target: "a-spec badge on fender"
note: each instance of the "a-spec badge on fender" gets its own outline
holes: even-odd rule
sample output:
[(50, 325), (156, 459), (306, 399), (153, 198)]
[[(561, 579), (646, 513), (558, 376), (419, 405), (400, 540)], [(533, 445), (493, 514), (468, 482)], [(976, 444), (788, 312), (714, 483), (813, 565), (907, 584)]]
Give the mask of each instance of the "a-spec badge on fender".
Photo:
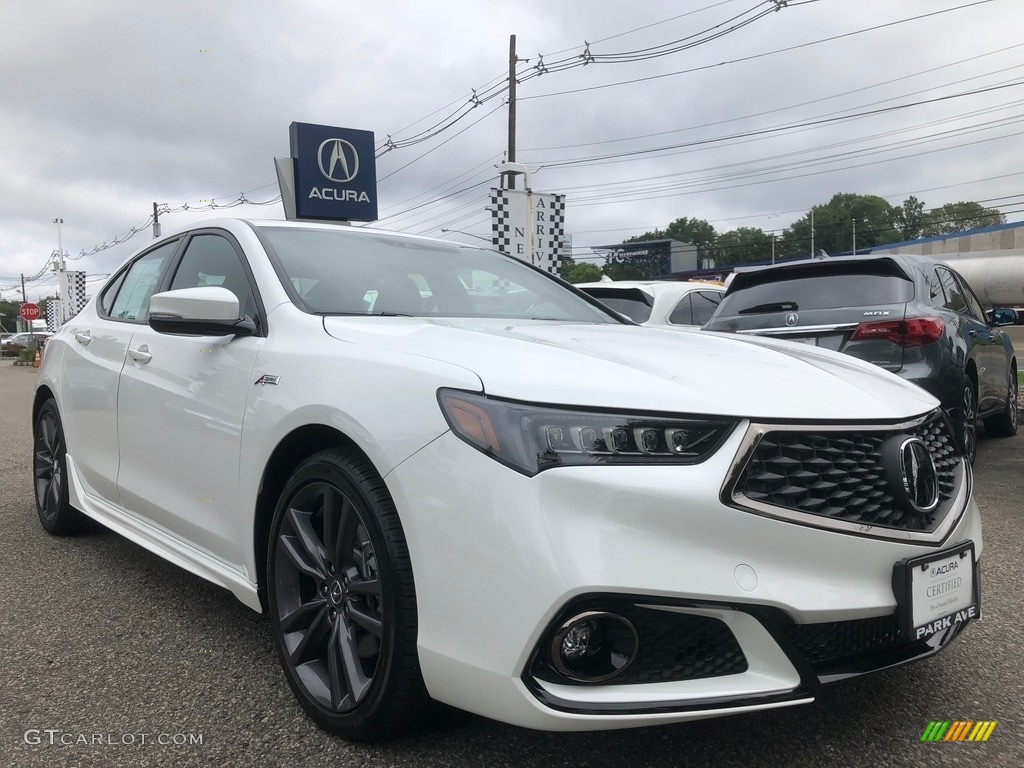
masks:
[(268, 374), (264, 374), (254, 382), (254, 385), (278, 385), (280, 380), (280, 376)]

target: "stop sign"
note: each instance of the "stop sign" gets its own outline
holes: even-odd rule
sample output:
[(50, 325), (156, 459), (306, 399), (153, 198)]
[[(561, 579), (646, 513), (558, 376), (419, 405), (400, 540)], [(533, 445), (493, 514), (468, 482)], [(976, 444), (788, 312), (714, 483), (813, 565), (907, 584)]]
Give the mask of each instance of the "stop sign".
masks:
[(32, 321), (38, 319), (40, 315), (40, 309), (38, 305), (33, 303), (25, 303), (21, 305), (20, 312), (20, 317), (27, 321)]

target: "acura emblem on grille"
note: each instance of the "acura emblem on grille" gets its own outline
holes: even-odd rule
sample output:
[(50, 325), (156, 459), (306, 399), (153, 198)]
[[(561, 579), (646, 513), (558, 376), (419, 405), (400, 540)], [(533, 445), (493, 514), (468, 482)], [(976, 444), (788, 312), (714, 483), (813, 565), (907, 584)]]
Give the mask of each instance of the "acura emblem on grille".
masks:
[(922, 440), (913, 437), (904, 440), (899, 449), (900, 471), (907, 500), (912, 508), (918, 512), (931, 512), (939, 503), (939, 483), (937, 470), (927, 446)]

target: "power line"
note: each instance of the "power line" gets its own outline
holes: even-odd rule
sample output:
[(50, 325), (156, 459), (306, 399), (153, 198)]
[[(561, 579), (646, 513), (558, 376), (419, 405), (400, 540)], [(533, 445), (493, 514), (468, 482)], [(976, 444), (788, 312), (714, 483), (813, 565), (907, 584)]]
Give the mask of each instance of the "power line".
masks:
[(992, 0), (976, 0), (976, 1), (954, 7), (907, 18), (808, 42), (712, 64), (699, 66), (677, 71), (617, 82), (562, 91), (518, 97), (520, 101), (566, 95), (585, 92), (624, 85), (629, 85), (691, 73), (754, 60), (834, 41), (955, 11), (992, 2)]

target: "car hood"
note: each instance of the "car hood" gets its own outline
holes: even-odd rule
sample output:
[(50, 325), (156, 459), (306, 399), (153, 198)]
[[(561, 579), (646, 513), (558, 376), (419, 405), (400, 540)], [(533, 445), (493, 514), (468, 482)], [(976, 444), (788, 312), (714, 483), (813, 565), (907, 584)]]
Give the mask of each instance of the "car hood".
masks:
[(862, 361), (826, 350), (764, 338), (650, 327), (523, 320), (325, 317), (326, 333), (339, 340), (442, 361), (474, 371), (489, 395), (532, 402), (618, 409), (735, 416), (765, 419), (897, 420), (921, 414), (938, 406), (938, 401), (921, 389)]

